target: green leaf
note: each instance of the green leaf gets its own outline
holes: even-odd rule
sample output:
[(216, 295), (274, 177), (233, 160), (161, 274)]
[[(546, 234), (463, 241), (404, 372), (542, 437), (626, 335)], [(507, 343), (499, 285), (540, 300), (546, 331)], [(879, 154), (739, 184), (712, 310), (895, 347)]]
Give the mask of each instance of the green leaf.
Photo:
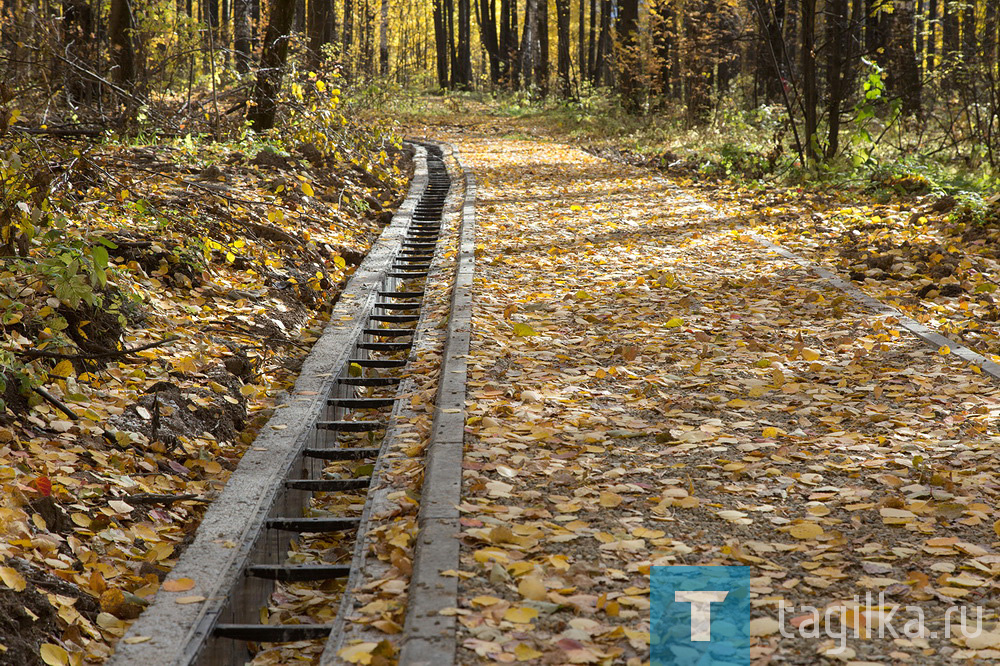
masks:
[(108, 266), (109, 256), (107, 249), (102, 246), (96, 246), (91, 248), (91, 254), (94, 260), (95, 266), (100, 269), (104, 269)]
[(523, 323), (515, 323), (513, 326), (513, 332), (515, 336), (523, 337), (539, 335), (537, 332), (528, 325)]

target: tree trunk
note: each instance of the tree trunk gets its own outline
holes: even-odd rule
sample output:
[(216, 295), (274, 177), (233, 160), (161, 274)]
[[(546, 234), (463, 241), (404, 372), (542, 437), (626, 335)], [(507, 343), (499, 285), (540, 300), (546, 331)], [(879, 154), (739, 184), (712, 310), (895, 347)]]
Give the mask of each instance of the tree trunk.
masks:
[(996, 82), (998, 77), (997, 67), (1000, 62), (998, 47), (1000, 43), (1000, 35), (998, 35), (998, 29), (1000, 22), (1000, 8), (996, 2), (988, 2), (986, 7), (981, 53), (983, 65), (989, 73), (989, 78)]
[(511, 78), (514, 46), (516, 42), (516, 35), (511, 39), (511, 0), (500, 0), (500, 20), (498, 46), (500, 61), (500, 75), (502, 84), (507, 87), (512, 87)]
[(926, 28), (926, 67), (928, 71), (933, 71), (937, 65), (937, 39), (939, 18), (938, 15), (938, 0), (925, 0), (926, 14), (924, 19)]
[(891, 23), (888, 32), (891, 37), (890, 50), (889, 91), (894, 96), (900, 96), (904, 115), (919, 114), (921, 105), (921, 84), (914, 46), (914, 0), (896, 0), (895, 9), (888, 19)]
[(977, 4), (975, 0), (966, 0), (962, 17), (962, 50), (965, 62), (967, 66), (971, 66), (974, 60), (978, 50), (978, 43), (976, 31), (976, 6)]
[(784, 80), (781, 65), (783, 57), (783, 31), (786, 13), (785, 0), (752, 0), (761, 34), (758, 42), (756, 58), (757, 90), (766, 102), (772, 103), (782, 99)]
[[(87, 69), (96, 70), (96, 55), (93, 48), (96, 40), (93, 22), (93, 13), (91, 7), (86, 0), (63, 0), (63, 44), (66, 58)], [(73, 104), (88, 104), (94, 101), (97, 91), (95, 83), (90, 77), (84, 76), (74, 67), (65, 67), (64, 72), (64, 83), (67, 97)]]
[(805, 125), (806, 153), (809, 162), (814, 162), (817, 157), (817, 91), (815, 45), (816, 0), (801, 0), (801, 60)]
[(548, 94), (549, 64), (549, 33), (548, 10), (548, 0), (538, 0), (537, 9), (537, 36), (538, 52), (536, 60), (535, 84), (540, 93), (545, 98)]
[(252, 4), (251, 0), (234, 0), (233, 8), (234, 12), (233, 26), (234, 36), (234, 49), (236, 53), (236, 67), (239, 72), (245, 74), (250, 71), (252, 60), (252, 29), (251, 20)]
[(371, 78), (373, 71), (373, 42), (372, 38), (373, 26), (373, 22), (371, 14), (371, 0), (362, 0), (362, 4), (360, 5), (359, 38), (358, 44), (360, 49), (361, 61), (360, 68), (366, 77)]
[(449, 86), (449, 51), (447, 41), (447, 33), (444, 14), (444, 0), (434, 0), (433, 11), (433, 15), (435, 38), (438, 85), (442, 89), (447, 89)]
[(664, 103), (670, 92), (670, 66), (671, 50), (675, 44), (670, 33), (672, 7), (669, 0), (657, 0), (652, 8), (651, 25), (652, 42), (655, 67), (655, 93), (660, 99), (660, 105)]
[(309, 0), (308, 7), (309, 16), (307, 21), (309, 40), (309, 60), (312, 67), (317, 68), (322, 62), (322, 46), (328, 42), (326, 31), (328, 20), (327, 14), (330, 10), (331, 0)]
[(578, 31), (578, 46), (577, 57), (578, 61), (577, 65), (579, 82), (582, 83), (586, 74), (587, 57), (586, 38), (586, 12), (587, 0), (579, 0)]
[(571, 92), (570, 70), (571, 32), (570, 0), (556, 0), (557, 28), (557, 68), (559, 83), (559, 94), (565, 98), (570, 96)]
[(640, 87), (641, 65), (638, 41), (639, 13), (639, 0), (619, 0), (619, 10), (616, 30), (618, 37), (620, 50), (619, 55), (620, 89), (624, 106), (627, 111), (634, 113), (640, 109), (641, 103), (639, 96)]
[(444, 13), (449, 61), (450, 76), (449, 83), (449, 88), (454, 88), (458, 77), (458, 73), (457, 52), (455, 42), (455, 31), (454, 4), (453, 0), (444, 0)]
[(685, 7), (685, 37), (684, 88), (688, 125), (703, 124), (709, 120), (711, 109), (711, 92), (713, 85), (713, 74), (714, 64), (709, 56), (710, 51), (704, 47), (704, 42), (711, 38), (710, 31), (710, 21), (715, 8), (710, 5), (710, 0), (690, 0)]
[(380, 18), (379, 57), (379, 72), (381, 77), (388, 77), (389, 71), (389, 0), (381, 0)]
[(130, 89), (134, 85), (136, 72), (135, 61), (135, 55), (132, 40), (132, 27), (133, 21), (130, 0), (111, 0), (111, 9), (109, 21), (109, 31), (112, 51), (111, 55), (114, 73), (114, 79), (124, 87)]
[(354, 26), (354, 11), (353, 0), (344, 0), (343, 7), (342, 50), (342, 66), (346, 78), (351, 79), (353, 68), (353, 48)]
[(923, 68), (925, 48), (925, 41), (926, 23), (925, 19), (926, 13), (926, 0), (917, 0), (914, 21), (915, 54), (917, 62), (918, 74)]
[[(251, 4), (251, 41), (251, 54), (255, 51), (259, 43), (259, 35), (261, 20), (261, 2), (264, 0), (250, 0)], [(190, 3), (192, 0), (186, 0)]]
[(261, 63), (253, 93), (253, 104), (248, 115), (252, 128), (259, 132), (273, 128), (277, 106), (277, 100), (281, 87), (288, 48), (289, 34), (294, 19), (296, 0), (271, 0), (268, 25), (265, 32)]
[(520, 52), (520, 70), (523, 77), (523, 88), (529, 89), (534, 71), (536, 51), (537, 7), (539, 0), (526, 0), (525, 15)]
[(720, 98), (724, 92), (728, 92), (731, 84), (738, 72), (741, 65), (741, 49), (732, 47), (740, 40), (740, 21), (735, 12), (728, 5), (722, 5), (716, 12), (716, 25), (712, 33), (718, 35), (717, 55), (716, 57), (717, 67), (716, 83)]
[(827, 0), (827, 43), (829, 52), (827, 74), (827, 99), (828, 137), (826, 154), (827, 158), (832, 158), (839, 150), (840, 115), (845, 93), (845, 71), (850, 54), (849, 33), (848, 0)]
[(612, 0), (601, 0), (600, 33), (595, 60), (595, 85), (612, 85), (611, 60), (612, 60), (611, 19)]
[(942, 21), (943, 49), (945, 60), (951, 60), (959, 50), (960, 41), (959, 36), (959, 16), (958, 9), (952, 6), (950, 0), (939, 0), (942, 8), (942, 12), (943, 16)]
[(589, 44), (587, 62), (587, 78), (594, 85), (596, 77), (597, 39), (597, 25), (598, 7), (597, 0), (590, 0), (589, 39)]
[(462, 89), (470, 89), (472, 80), (471, 71), (471, 15), (470, 0), (458, 0), (458, 28), (457, 35), (456, 73), (455, 87)]
[(496, 12), (495, 0), (479, 0), (478, 11), (481, 41), (489, 60), (490, 81), (493, 86), (500, 85), (501, 59), (500, 45), (498, 41)]

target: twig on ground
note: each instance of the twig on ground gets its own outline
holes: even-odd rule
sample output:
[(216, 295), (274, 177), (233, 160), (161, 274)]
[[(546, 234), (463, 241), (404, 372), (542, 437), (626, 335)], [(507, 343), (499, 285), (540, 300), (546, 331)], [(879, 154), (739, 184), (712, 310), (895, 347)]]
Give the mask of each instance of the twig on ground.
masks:
[(64, 360), (92, 360), (108, 358), (121, 358), (142, 351), (161, 346), (179, 340), (180, 336), (174, 336), (136, 347), (119, 350), (79, 354), (55, 352), (44, 350), (13, 350), (14, 354), (35, 358), (50, 358)]
[(61, 411), (74, 420), (79, 420), (80, 417), (69, 407), (49, 393), (48, 391), (41, 387), (35, 387), (33, 390), (47, 402)]

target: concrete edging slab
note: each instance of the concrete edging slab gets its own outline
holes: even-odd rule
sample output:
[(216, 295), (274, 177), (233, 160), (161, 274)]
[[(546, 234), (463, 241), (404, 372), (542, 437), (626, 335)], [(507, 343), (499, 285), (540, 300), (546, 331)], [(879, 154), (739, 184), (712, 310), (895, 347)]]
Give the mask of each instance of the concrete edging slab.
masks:
[[(378, 524), (378, 514), (392, 511), (394, 504), (388, 497), (402, 489), (391, 481), (381, 482), (385, 469), (399, 460), (392, 458), (396, 439), (401, 437), (405, 440), (410, 433), (409, 424), (419, 417), (409, 401), (398, 400), (390, 418), (381, 456), (372, 475), (373, 483), (367, 497), (359, 533), (362, 537), (356, 543), (352, 559), (352, 572), (345, 585), (345, 590), (333, 628), (319, 662), (320, 666), (348, 663), (339, 656), (340, 651), (352, 644), (366, 641), (377, 642), (386, 635), (366, 625), (349, 622), (349, 618), (357, 606), (356, 591), (366, 582), (379, 579), (390, 567), (370, 554), (375, 543), (370, 532), (373, 522)], [(446, 292), (452, 290), (453, 268), (444, 259), (457, 244), (456, 236), (461, 230), (461, 218), (464, 196), (457, 187), (460, 176), (448, 162), (454, 150), (448, 145), (421, 139), (407, 139), (411, 144), (435, 144), (440, 148), (452, 182), (442, 216), (442, 236), (436, 245), (424, 289), (425, 293), (408, 362), (408, 368), (422, 355), (432, 351), (436, 356), (444, 354), (439, 349), (447, 334), (438, 327), (450, 309), (448, 294), (442, 294), (438, 301), (429, 302), (437, 288), (431, 288), (432, 283), (444, 283)], [(398, 395), (410, 395), (418, 390), (413, 377), (405, 375), (397, 390)], [(443, 307), (435, 307), (437, 302)]]
[(962, 360), (977, 366), (986, 374), (995, 379), (1000, 379), (1000, 365), (967, 347), (946, 337), (909, 317), (892, 307), (868, 295), (852, 284), (838, 277), (835, 273), (804, 258), (754, 232), (748, 232), (748, 235), (761, 245), (813, 272), (833, 287), (842, 291), (858, 302), (879, 314), (896, 318), (900, 326), (928, 345), (939, 348), (947, 345), (953, 354)]
[(457, 645), (455, 616), (441, 615), (442, 610), (457, 606), (458, 578), (441, 575), (443, 571), (459, 569), (459, 504), (461, 500), (462, 465), (464, 450), (464, 419), (467, 373), (467, 359), (471, 343), (472, 289), (475, 261), (475, 180), (471, 169), (464, 166), (456, 152), (455, 157), (463, 173), (465, 186), (458, 254), (446, 345), (435, 407), (432, 440), (428, 448), (418, 521), (419, 527), (399, 664), (403, 666), (451, 666), (455, 663)]

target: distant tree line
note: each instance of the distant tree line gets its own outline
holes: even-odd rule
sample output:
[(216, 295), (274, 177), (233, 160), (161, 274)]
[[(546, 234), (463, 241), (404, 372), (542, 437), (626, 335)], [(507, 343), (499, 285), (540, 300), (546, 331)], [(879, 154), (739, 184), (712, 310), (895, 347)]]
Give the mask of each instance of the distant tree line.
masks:
[[(970, 141), (984, 148), (991, 163), (996, 164), (997, 135), (1000, 130), (1000, 37), (1000, 2), (992, 0), (646, 0), (474, 0), (473, 11), (483, 54), (477, 78), (469, 57), (469, 0), (434, 0), (438, 85), (443, 88), (464, 88), (481, 85), (574, 97), (587, 88), (604, 88), (618, 94), (626, 111), (648, 113), (670, 108), (681, 109), (691, 125), (707, 122), (724, 99), (739, 99), (747, 109), (776, 104), (787, 113), (796, 146), (803, 159), (814, 160), (839, 154), (844, 121), (876, 111), (883, 117), (918, 118), (955, 142)], [(554, 51), (556, 68), (550, 66)]]
[(209, 77), (226, 112), (242, 98), (253, 97), (249, 118), (257, 127), (269, 127), (290, 51), (300, 66), (334, 68), (349, 82), (394, 81), (404, 85), (463, 90), (525, 91), (533, 96), (580, 99), (599, 90), (616, 97), (625, 111), (640, 114), (678, 112), (691, 126), (707, 122), (727, 103), (748, 109), (777, 108), (786, 118), (785, 127), (803, 160), (830, 158), (842, 152), (845, 122), (857, 125), (873, 115), (893, 127), (915, 123), (953, 148), (962, 144), (997, 165), (1000, 97), (1000, 0), (521, 0), (61, 0), (4, 0), (0, 17), (0, 52), (4, 87), (81, 110), (113, 102), (128, 111), (157, 96), (164, 99), (187, 90), (186, 103), (191, 105), (191, 84)]

